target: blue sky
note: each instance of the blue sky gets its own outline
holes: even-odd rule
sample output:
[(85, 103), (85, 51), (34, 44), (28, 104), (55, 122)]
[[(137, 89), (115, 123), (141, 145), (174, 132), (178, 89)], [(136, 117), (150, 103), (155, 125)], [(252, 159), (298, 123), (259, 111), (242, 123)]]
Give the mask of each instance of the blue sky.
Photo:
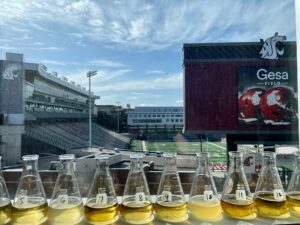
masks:
[(277, 31), (280, 35), (286, 35), (288, 40), (296, 40), (294, 0), (161, 0), (129, 0), (125, 1), (117, 0), (96, 1), (90, 0), (0, 0), (0, 57), (4, 58), (5, 52), (14, 52), (23, 53), (26, 62), (41, 62), (47, 66), (49, 71), (55, 71), (84, 86), (88, 87), (88, 80), (85, 75), (89, 69), (98, 70), (99, 75), (93, 77), (92, 90), (102, 98), (96, 104), (114, 104), (119, 101), (123, 105), (130, 104), (134, 106), (164, 106), (183, 105), (182, 43), (231, 42), (257, 41), (270, 37)]

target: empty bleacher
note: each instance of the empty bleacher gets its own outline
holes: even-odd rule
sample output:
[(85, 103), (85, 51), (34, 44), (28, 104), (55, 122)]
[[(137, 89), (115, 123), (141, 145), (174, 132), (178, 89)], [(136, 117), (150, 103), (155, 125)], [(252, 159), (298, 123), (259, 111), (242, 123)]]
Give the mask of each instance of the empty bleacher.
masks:
[[(75, 148), (79, 148), (88, 146), (89, 142), (89, 126), (88, 122), (84, 121), (62, 121), (58, 122), (44, 121), (37, 121), (26, 124), (25, 129), (25, 136), (29, 137), (48, 144), (62, 150), (66, 151)], [(108, 148), (112, 148), (127, 149), (130, 141), (130, 139), (112, 131), (106, 129), (102, 127), (95, 123), (92, 123), (92, 146), (99, 146)]]

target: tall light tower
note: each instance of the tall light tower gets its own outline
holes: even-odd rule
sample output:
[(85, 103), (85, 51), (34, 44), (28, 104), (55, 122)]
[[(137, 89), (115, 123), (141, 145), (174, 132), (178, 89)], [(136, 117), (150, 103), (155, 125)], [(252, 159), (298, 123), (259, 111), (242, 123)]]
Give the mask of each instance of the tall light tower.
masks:
[(120, 122), (119, 120), (120, 114), (119, 115), (120, 112), (120, 108), (119, 110), (120, 104), (120, 102), (116, 102), (117, 107), (116, 111), (117, 109), (117, 130), (119, 134), (120, 132), (120, 128), (119, 130), (120, 126)]
[(90, 71), (87, 74), (88, 79), (89, 77), (89, 146), (91, 149), (92, 145), (92, 129), (91, 114), (92, 114), (91, 109), (91, 77), (97, 75), (97, 71)]

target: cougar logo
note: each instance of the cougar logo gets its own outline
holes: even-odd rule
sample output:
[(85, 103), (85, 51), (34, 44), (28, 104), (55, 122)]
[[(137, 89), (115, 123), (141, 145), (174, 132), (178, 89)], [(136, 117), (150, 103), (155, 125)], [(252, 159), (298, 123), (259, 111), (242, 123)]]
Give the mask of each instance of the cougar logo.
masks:
[(259, 53), (263, 59), (278, 59), (278, 55), (283, 55), (284, 53), (284, 49), (279, 50), (276, 46), (277, 43), (279, 42), (283, 42), (283, 40), (286, 40), (286, 36), (278, 36), (278, 33), (276, 32), (273, 37), (271, 37), (267, 39), (264, 41), (262, 39), (260, 40), (263, 45), (261, 50)]
[(21, 74), (22, 66), (18, 64), (9, 64), (11, 65), (6, 65), (6, 67), (2, 75), (3, 79), (12, 80), (13, 80), (19, 76)]

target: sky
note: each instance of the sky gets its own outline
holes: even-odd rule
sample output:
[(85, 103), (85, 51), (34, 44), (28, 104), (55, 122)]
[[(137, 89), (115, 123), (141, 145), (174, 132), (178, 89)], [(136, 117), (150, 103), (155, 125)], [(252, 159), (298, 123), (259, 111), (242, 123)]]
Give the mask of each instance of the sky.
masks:
[(83, 86), (88, 87), (88, 79), (85, 74), (90, 70), (97, 70), (99, 75), (92, 77), (92, 91), (101, 97), (96, 104), (118, 104), (136, 106), (183, 106), (183, 71), (182, 64), (183, 60), (182, 51), (183, 43), (251, 42), (272, 37), (276, 31), (280, 35), (286, 35), (288, 41), (296, 41), (295, 8), (295, 0), (155, 0), (41, 0), (0, 0), (0, 59), (4, 59), (6, 52), (23, 53), (25, 62), (42, 63), (47, 66), (49, 72), (54, 71)]

